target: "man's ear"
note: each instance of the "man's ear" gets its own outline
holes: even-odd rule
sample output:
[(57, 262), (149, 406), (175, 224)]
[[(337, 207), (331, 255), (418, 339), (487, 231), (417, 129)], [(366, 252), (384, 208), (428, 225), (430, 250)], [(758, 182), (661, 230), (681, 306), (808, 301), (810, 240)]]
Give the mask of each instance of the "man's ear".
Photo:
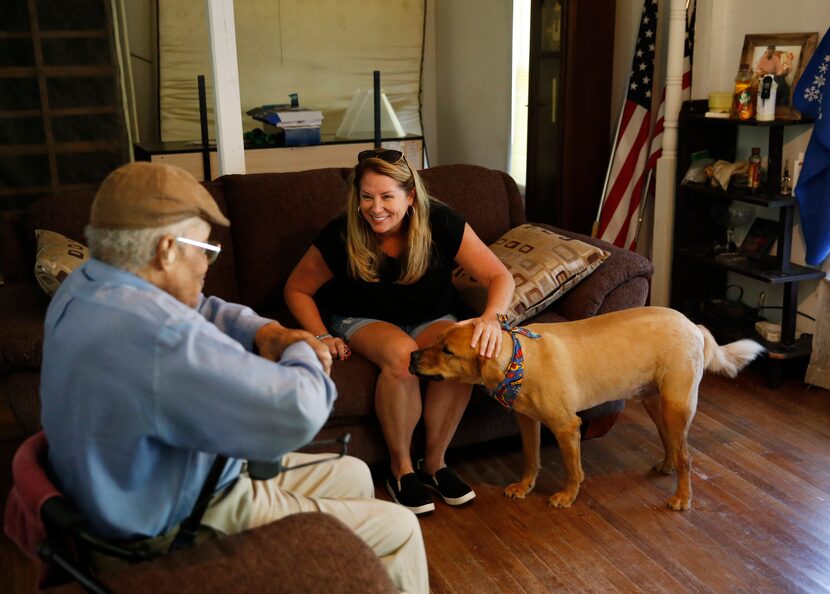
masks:
[(177, 257), (177, 247), (173, 238), (169, 236), (165, 236), (159, 240), (157, 248), (157, 260), (161, 268), (166, 268), (174, 263)]

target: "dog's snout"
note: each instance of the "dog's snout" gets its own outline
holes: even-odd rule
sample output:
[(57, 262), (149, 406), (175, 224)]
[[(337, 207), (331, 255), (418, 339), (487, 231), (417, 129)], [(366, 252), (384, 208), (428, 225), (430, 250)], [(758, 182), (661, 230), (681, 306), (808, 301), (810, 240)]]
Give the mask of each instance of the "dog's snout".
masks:
[(410, 358), (409, 369), (410, 373), (415, 374), (417, 373), (417, 366), (419, 361), (421, 357), (421, 351), (414, 351), (410, 354)]

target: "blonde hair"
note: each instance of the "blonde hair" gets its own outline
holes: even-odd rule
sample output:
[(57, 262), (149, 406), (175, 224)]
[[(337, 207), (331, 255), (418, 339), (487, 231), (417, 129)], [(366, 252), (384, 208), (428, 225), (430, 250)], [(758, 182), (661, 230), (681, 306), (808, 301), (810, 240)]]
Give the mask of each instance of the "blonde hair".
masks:
[(429, 267), (432, 239), (429, 217), (431, 199), (421, 178), (402, 156), (397, 163), (391, 164), (378, 158), (368, 158), (358, 163), (350, 177), (350, 188), (347, 204), (347, 236), (346, 241), (349, 273), (354, 278), (369, 282), (379, 282), (380, 264), (383, 258), (376, 236), (365, 219), (359, 214), (361, 181), (364, 174), (369, 171), (389, 177), (397, 182), (400, 188), (407, 194), (414, 188), (413, 202), (404, 221), (407, 235), (407, 246), (401, 257), (401, 273), (396, 283), (404, 285), (413, 284), (423, 277)]

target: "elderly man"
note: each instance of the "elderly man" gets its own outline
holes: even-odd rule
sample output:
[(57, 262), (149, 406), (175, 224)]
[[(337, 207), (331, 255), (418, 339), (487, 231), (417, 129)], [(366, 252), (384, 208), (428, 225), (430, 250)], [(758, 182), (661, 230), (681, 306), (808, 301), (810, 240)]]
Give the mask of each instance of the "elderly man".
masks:
[(286, 467), (317, 461), (321, 455), (288, 453), (309, 442), (326, 421), (337, 393), (328, 375), (331, 359), (328, 348), (305, 331), (287, 329), (245, 307), (201, 295), (205, 273), (222, 248), (209, 240), (211, 224), (230, 225), (210, 195), (188, 172), (166, 165), (134, 163), (116, 169), (104, 180), (93, 202), (87, 236), (92, 258), (67, 278), (51, 302), (46, 316), (41, 389), (43, 426), (50, 445), (49, 461), (60, 488), (78, 507), (99, 537), (166, 552), (182, 521), (189, 516), (218, 453), (229, 457), (201, 522), (202, 532), (228, 534), (259, 526), (299, 511), (329, 512), (352, 528), (380, 556), (397, 587), (411, 593), (428, 591), (426, 557), (416, 516), (398, 505), (373, 499), (374, 487), (366, 464), (349, 456), (282, 473), (269, 480), (254, 480), (247, 474), (243, 460), (281, 460)]

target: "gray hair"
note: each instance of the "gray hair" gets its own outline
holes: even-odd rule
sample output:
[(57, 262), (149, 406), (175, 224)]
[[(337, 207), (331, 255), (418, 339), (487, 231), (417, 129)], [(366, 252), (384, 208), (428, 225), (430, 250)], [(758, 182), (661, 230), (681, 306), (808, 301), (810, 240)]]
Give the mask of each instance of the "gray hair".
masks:
[(192, 227), (200, 222), (205, 222), (199, 217), (192, 217), (182, 221), (158, 228), (131, 229), (114, 229), (95, 227), (89, 224), (85, 229), (90, 255), (94, 258), (111, 265), (131, 272), (136, 273), (148, 265), (155, 256), (161, 239), (165, 236), (182, 236)]

